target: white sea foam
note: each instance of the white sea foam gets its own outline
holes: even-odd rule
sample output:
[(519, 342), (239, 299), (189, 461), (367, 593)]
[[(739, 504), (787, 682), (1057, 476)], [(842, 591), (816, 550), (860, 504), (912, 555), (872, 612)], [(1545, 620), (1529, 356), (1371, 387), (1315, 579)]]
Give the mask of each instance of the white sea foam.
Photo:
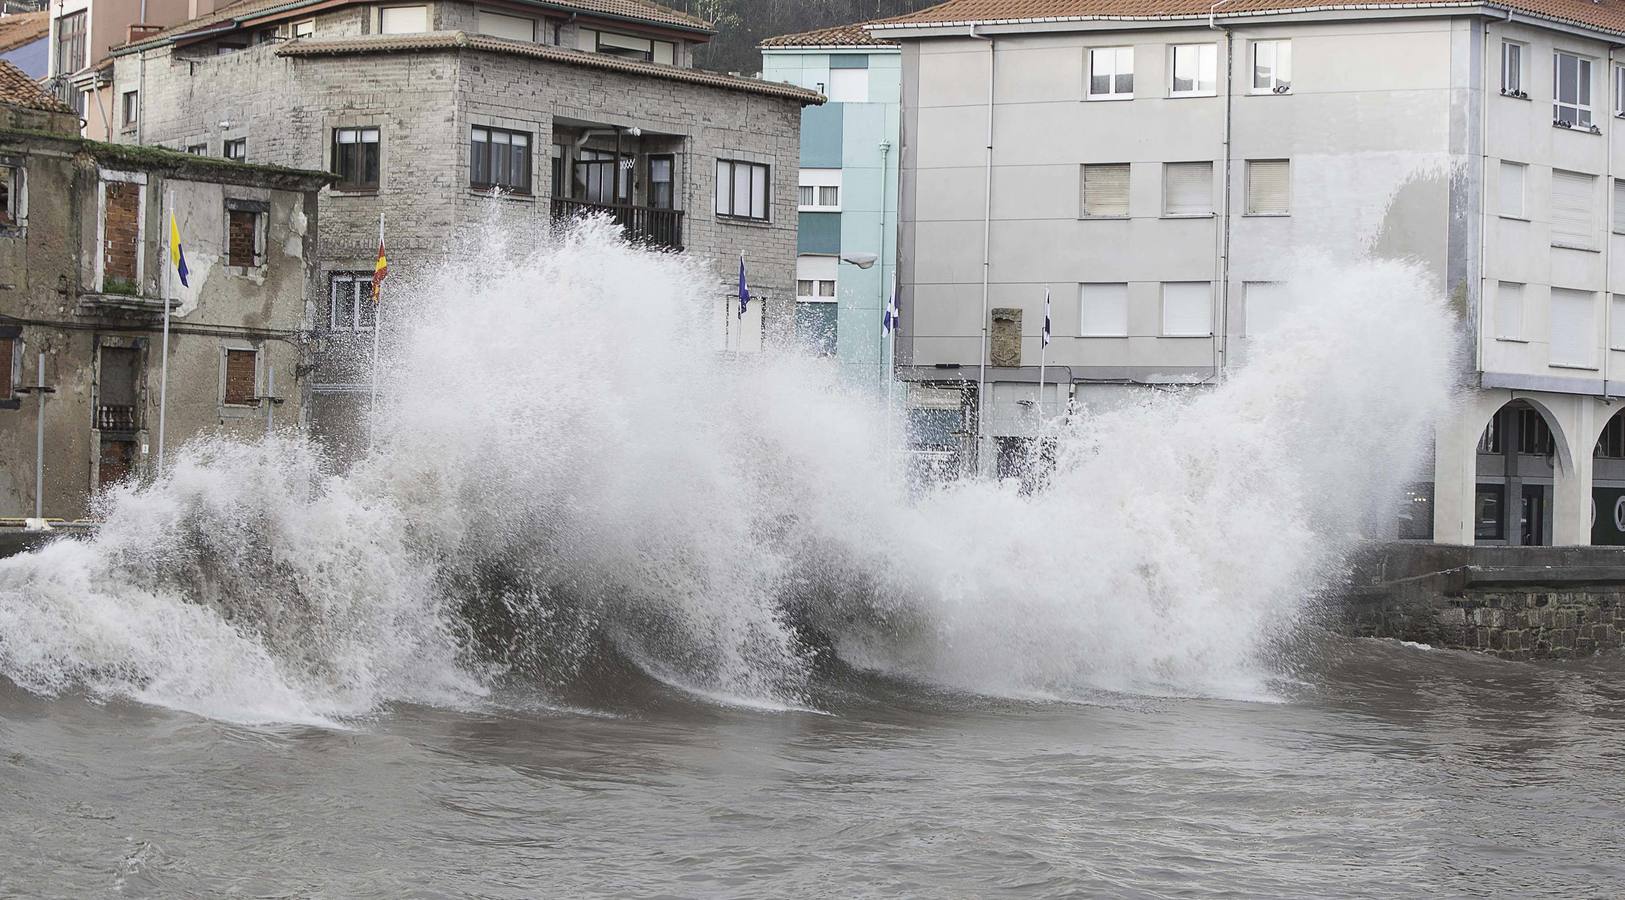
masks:
[(713, 278), (690, 259), (629, 249), (598, 224), (529, 255), (513, 252), (502, 233), (481, 234), (452, 264), (395, 287), (389, 317), (407, 327), (390, 348), (378, 451), (341, 476), (325, 473), (313, 449), (287, 435), (253, 445), (203, 440), (174, 455), (173, 471), (152, 487), (119, 491), (97, 538), (0, 562), (0, 674), (35, 692), (87, 689), (240, 721), (317, 721), (363, 714), (394, 700), (451, 704), (480, 695), (497, 679), (527, 675), (549, 686), (591, 677), (604, 650), (702, 694), (778, 708), (805, 707), (815, 664), (808, 628), (848, 664), (981, 692), (1067, 696), (1106, 690), (1247, 697), (1266, 694), (1269, 641), (1289, 631), (1307, 596), (1326, 585), (1352, 540), (1411, 473), (1431, 421), (1449, 400), (1452, 322), (1421, 274), (1396, 264), (1307, 265), (1292, 286), (1298, 312), (1225, 385), (1153, 396), (1124, 409), (1082, 412), (1056, 429), (1058, 467), (1045, 491), (1024, 495), (1014, 483), (964, 482), (912, 500), (883, 452), (884, 416), (866, 400), (846, 393), (832, 364), (782, 353), (732, 358), (713, 353), (723, 302)]

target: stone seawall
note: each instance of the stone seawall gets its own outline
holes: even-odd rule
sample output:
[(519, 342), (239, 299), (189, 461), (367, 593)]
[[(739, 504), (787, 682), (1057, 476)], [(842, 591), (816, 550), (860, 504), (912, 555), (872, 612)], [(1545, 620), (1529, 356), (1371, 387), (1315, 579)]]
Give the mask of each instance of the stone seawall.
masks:
[(1393, 543), (1370, 546), (1356, 561), (1353, 576), (1336, 609), (1344, 631), (1356, 635), (1410, 640), (1444, 648), (1473, 650), (1507, 658), (1574, 658), (1625, 646), (1625, 547), (1464, 547)]

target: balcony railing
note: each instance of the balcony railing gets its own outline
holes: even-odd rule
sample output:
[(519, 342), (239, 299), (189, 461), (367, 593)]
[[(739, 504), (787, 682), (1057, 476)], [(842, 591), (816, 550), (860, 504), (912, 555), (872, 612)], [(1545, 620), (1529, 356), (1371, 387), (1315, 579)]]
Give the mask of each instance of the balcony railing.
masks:
[(131, 432), (137, 430), (137, 420), (136, 407), (129, 405), (115, 405), (103, 404), (97, 406), (95, 418), (97, 429), (105, 431)]
[(679, 251), (683, 249), (682, 228), (683, 213), (678, 210), (662, 209), (624, 204), (603, 204), (555, 197), (552, 201), (552, 215), (554, 219), (568, 219), (597, 214), (607, 215), (622, 227), (629, 241)]

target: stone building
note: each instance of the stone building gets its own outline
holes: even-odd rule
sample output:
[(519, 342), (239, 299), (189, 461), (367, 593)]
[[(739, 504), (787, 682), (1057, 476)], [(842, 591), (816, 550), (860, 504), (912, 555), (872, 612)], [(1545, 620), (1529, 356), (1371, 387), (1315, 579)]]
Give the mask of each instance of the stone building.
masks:
[[(1462, 315), (1474, 394), (1438, 435), (1432, 478), (1411, 492), (1398, 537), (1455, 544), (1625, 543), (1625, 420), (1615, 399), (1625, 348), (1625, 240), (1625, 145), (1612, 132), (1625, 126), (1625, 6), (1618, 2), (1373, 2), (1166, 0), (952, 0), (870, 27), (871, 34), (901, 44), (904, 91), (900, 266), (905, 298), (900, 360), (914, 400), (957, 395), (966, 402), (949, 448), (986, 472), (1033, 434), (1042, 303), (1048, 288), (1055, 301), (1044, 410), (1057, 415), (1071, 399), (1101, 409), (1136, 391), (1213, 383), (1244, 357), (1249, 341), (1274, 326), (1291, 299), (1280, 283), (1303, 253), (1350, 248), (1420, 264)], [(941, 411), (923, 402), (911, 414), (917, 421)]]
[[(365, 344), (373, 323), (362, 298), (376, 252), (379, 215), (384, 216), (393, 279), (438, 259), (458, 236), (494, 220), (537, 236), (553, 221), (592, 211), (614, 216), (639, 241), (708, 258), (717, 276), (718, 348), (754, 351), (767, 338), (788, 337), (793, 327), (799, 120), (802, 106), (822, 101), (814, 90), (690, 69), (693, 48), (712, 34), (707, 23), (643, 0), (536, 0), (388, 5), (320, 0), (247, 0), (115, 51), (117, 91), (139, 106), (141, 127), (120, 136), (204, 155), (330, 170), (338, 180), (321, 194), (323, 229), (318, 255), (328, 308), (323, 323), (336, 356), (344, 343)], [(352, 421), (367, 387), (359, 367), (333, 365), (317, 380), (322, 421)], [(754, 302), (743, 323), (726, 314), (743, 254)]]
[[(0, 517), (34, 515), (37, 503), (47, 517), (78, 519), (88, 511), (95, 493), (111, 483), (152, 473), (156, 455), (168, 228), (165, 204), (174, 210), (189, 271), (186, 287), (170, 278), (171, 317), (164, 449), (170, 454), (196, 435), (218, 432), (250, 437), (275, 427), (299, 425), (304, 415), (306, 297), (315, 290), (314, 241), (318, 192), (328, 175), (195, 157), (160, 149), (93, 142), (79, 136), (79, 117), (13, 67), (0, 61)], [(43, 495), (36, 493), (36, 464), (43, 475)], [(35, 450), (43, 415), (44, 453)]]

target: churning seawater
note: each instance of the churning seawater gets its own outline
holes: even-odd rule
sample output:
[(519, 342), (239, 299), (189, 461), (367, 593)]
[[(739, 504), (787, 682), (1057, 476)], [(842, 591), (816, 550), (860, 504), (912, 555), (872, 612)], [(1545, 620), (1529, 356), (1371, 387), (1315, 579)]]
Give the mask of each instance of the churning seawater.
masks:
[(525, 253), (500, 229), (471, 236), (453, 262), (396, 288), (376, 451), (342, 472), (297, 435), (192, 443), (158, 482), (114, 492), (98, 535), (0, 562), (0, 896), (127, 896), (1034, 895), (1273, 896), (1612, 890), (1619, 736), (1616, 660), (1541, 668), (1319, 637), (1314, 614), (1362, 532), (1386, 515), (1452, 395), (1454, 324), (1422, 274), (1399, 264), (1305, 263), (1291, 286), (1296, 311), (1226, 383), (1077, 414), (1053, 428), (1055, 467), (1036, 493), (1012, 483), (964, 482), (918, 494), (895, 470), (887, 414), (841, 384), (834, 365), (785, 352), (738, 358), (714, 353), (721, 290), (693, 260), (635, 250), (594, 222)]

